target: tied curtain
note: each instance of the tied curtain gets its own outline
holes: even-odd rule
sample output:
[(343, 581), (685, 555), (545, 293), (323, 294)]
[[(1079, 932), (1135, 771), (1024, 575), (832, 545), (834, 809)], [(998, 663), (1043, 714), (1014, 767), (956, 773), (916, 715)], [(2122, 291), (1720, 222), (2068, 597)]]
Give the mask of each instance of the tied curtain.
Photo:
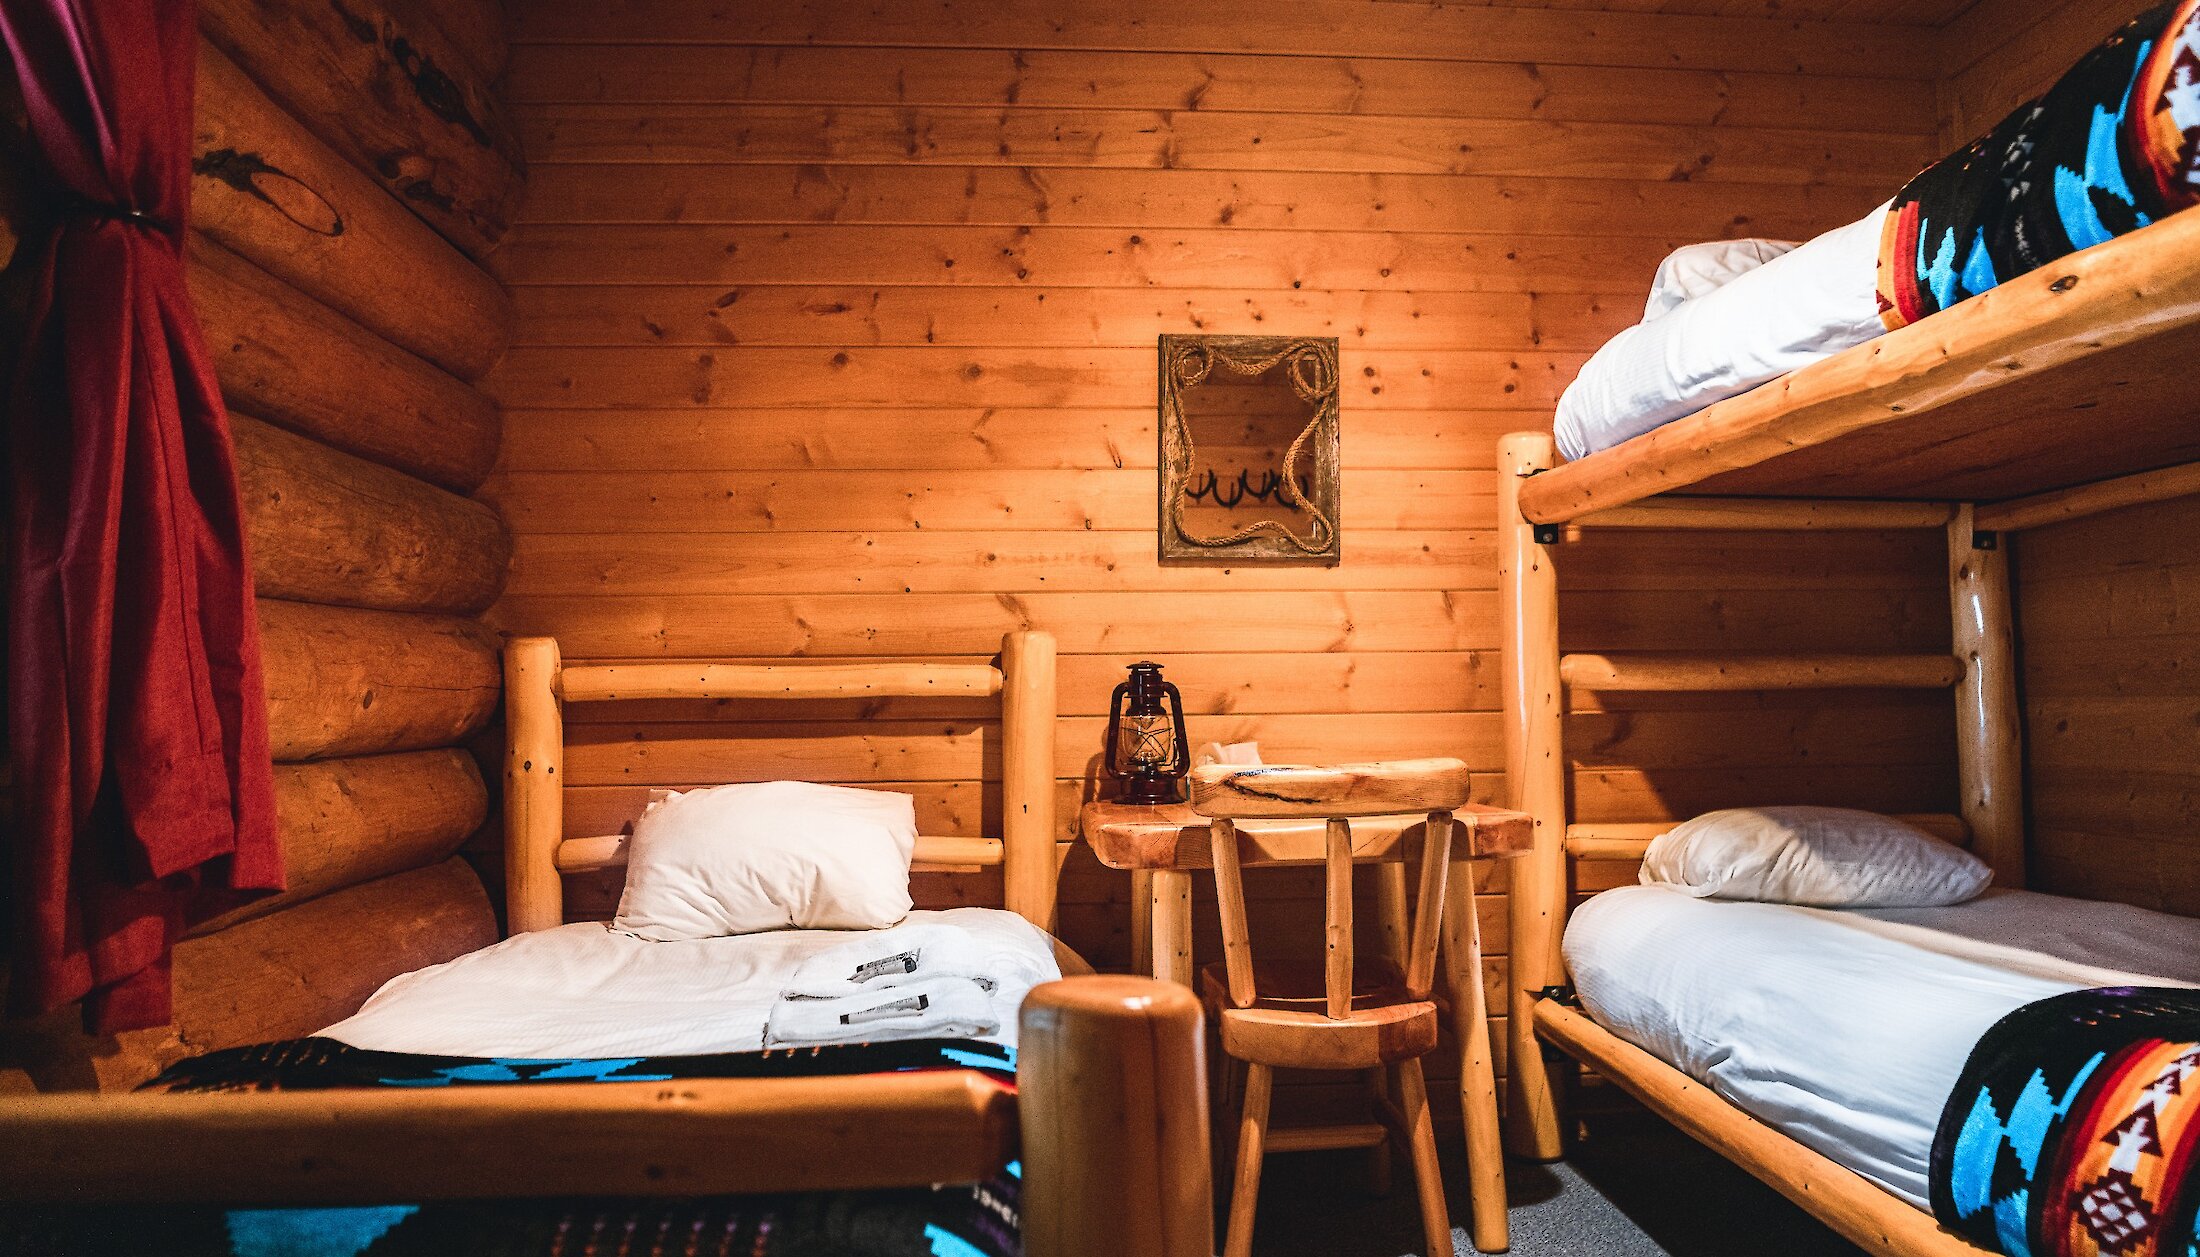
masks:
[(27, 331), (8, 394), (11, 500), (7, 660), (9, 743), (15, 809), (10, 872), (14, 1012), (33, 1015), (79, 999), (95, 1034), (155, 1026), (169, 1021), (171, 947), (189, 924), (283, 885), (253, 597), (227, 417), (186, 291), (182, 255), (192, 153), (195, 0), (0, 0), (0, 29), (22, 88), (34, 150), (65, 204), (51, 237), (26, 248), (32, 287)]

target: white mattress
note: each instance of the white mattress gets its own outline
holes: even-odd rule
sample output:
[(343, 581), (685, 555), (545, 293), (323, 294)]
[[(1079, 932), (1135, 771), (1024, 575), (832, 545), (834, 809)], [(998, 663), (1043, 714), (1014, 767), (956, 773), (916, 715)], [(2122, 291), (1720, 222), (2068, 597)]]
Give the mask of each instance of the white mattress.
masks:
[(1975, 1041), (1999, 1018), (2026, 1003), (2069, 990), (2127, 984), (2200, 985), (2200, 921), (2140, 909), (2022, 892), (1991, 892), (1969, 903), (1947, 908), (1843, 911), (1697, 899), (1668, 889), (1641, 885), (1599, 894), (1573, 913), (1563, 950), (1584, 1007), (1597, 1022), (1708, 1085), (1728, 1101), (1920, 1207), (1925, 1207), (1930, 1147), (1940, 1112)]
[(1877, 296), (1877, 266), (1886, 206), (1858, 222), (1823, 235), (1620, 333), (1594, 355), (1560, 400), (1554, 425), (1558, 446), (1568, 459), (1578, 460), (1884, 334)]
[[(514, 937), (482, 950), (390, 980), (355, 1014), (319, 1033), (360, 1048), (444, 1055), (548, 1058), (694, 1054), (754, 1050), (761, 1047), (766, 1019), (788, 978), (805, 957), (849, 940), (850, 932), (789, 930), (683, 942), (647, 941), (613, 931), (603, 923), (576, 923)], [(1032, 956), (1038, 974), (1060, 976), (1049, 936), (1021, 917), (998, 909), (967, 908), (912, 912), (907, 920), (946, 922), (982, 935), (993, 946)], [(1002, 980), (992, 994), (1002, 1030), (995, 1041), (1014, 1044), (1018, 1008), (1034, 983)]]

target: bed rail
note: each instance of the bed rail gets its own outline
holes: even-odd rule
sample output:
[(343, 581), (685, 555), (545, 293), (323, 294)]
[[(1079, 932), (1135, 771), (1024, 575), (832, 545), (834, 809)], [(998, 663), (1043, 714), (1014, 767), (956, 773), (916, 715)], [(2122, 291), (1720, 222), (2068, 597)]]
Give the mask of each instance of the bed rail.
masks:
[(1016, 1087), (967, 1070), (804, 1078), (184, 1094), (74, 1094), (9, 1097), (0, 1107), (0, 1204), (210, 1203), (271, 1206), (593, 1196), (668, 1196), (917, 1186), (981, 1180), (1022, 1159), (1025, 1250), (1031, 1257), (1209, 1257), (1214, 1252), (1202, 1009), (1181, 985), (1134, 977), (1078, 977), (1038, 986), (1023, 1004)]

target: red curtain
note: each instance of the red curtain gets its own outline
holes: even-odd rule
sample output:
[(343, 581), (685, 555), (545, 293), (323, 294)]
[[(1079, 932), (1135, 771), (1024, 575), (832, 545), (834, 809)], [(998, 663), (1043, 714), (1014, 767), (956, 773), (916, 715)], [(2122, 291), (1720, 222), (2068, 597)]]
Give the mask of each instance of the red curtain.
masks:
[(196, 32), (194, 0), (0, 0), (0, 27), (26, 97), (32, 142), (70, 205), (36, 257), (29, 327), (11, 389), (12, 520), (8, 612), (9, 746), (17, 813), (12, 845), (13, 1002), (19, 1012), (41, 1012), (82, 997), (89, 1028), (104, 1033), (165, 1023), (170, 1017), (169, 957), (186, 924), (282, 885), (257, 631), (228, 422), (185, 287), (181, 253), (190, 177)]

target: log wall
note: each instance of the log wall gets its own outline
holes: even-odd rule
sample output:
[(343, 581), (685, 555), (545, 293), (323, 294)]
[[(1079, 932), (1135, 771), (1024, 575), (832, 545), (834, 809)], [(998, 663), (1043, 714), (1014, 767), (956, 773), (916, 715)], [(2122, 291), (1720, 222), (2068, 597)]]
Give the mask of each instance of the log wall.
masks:
[[(2086, 897), (2114, 899), (2185, 914), (2200, 914), (2200, 877), (2193, 857), (2200, 842), (2200, 570), (2193, 558), (2200, 535), (2200, 498), (2134, 508), (2024, 533), (2017, 540), (2015, 560), (2025, 699), (2032, 877), (2038, 888)], [(1970, 15), (1969, 28), (1990, 34), (1953, 45), (1993, 53), (1954, 67), (1950, 95), (1973, 132), (2045, 87), (2084, 48), (2150, 5), (2149, 0), (1989, 0)]]
[[(1601, 340), (1638, 316), (1652, 268), (1673, 245), (1726, 235), (1808, 235), (1863, 214), (1936, 149), (1933, 44), (1913, 29), (1676, 14), (1296, 0), (1286, 4), (1037, 3), (895, 12), (851, 3), (747, 7), (650, 0), (548, 0), (517, 16), (510, 85), (532, 173), (521, 225), (493, 261), (517, 307), (515, 349), (485, 383), (506, 406), (506, 453), (486, 490), (516, 530), (515, 570), (493, 620), (507, 630), (556, 633), (569, 657), (980, 657), (1011, 627), (1042, 627), (1061, 641), (1060, 816), (1093, 791), (1109, 690), (1131, 660), (1155, 658), (1185, 691), (1194, 742), (1257, 740), (1273, 760), (1456, 754), (1474, 765), (1481, 798), (1501, 793), (1492, 464), (1498, 434), (1548, 424), (1557, 391)], [(1156, 335), (1197, 331), (1338, 336), (1343, 352), (1343, 564), (1336, 568), (1160, 568), (1154, 560)], [(1771, 798), (1926, 811), (1954, 804), (1946, 696), (1585, 696), (1573, 730), (1576, 792), (1586, 818), (1631, 821)], [(1633, 534), (1565, 552), (1570, 648), (1944, 650), (1949, 623), (1937, 537), (1673, 537)], [(980, 712), (885, 703), (750, 710), (635, 704), (580, 709), (567, 759), (572, 830), (603, 833), (636, 812), (647, 787), (780, 775), (904, 785), (933, 833), (998, 833), (999, 817), (968, 777), (996, 772), (997, 745)], [(1104, 967), (1129, 960), (1127, 882), (1074, 853), (1064, 882), (1062, 934)], [(1318, 910), (1319, 879), (1280, 873), (1249, 886), (1265, 946)], [(933, 900), (998, 902), (998, 879), (931, 880)], [(1503, 900), (1490, 897), (1484, 930), (1502, 974)]]
[(510, 556), (510, 531), (493, 507), (469, 497), (495, 464), (503, 427), (495, 403), (471, 383), (503, 355), (509, 331), (510, 299), (479, 261), (503, 234), (520, 189), (517, 149), (492, 88), (505, 56), (496, 1), (327, 5), (304, 0), (210, 0), (202, 6), (189, 282), (232, 416), (261, 620), (287, 892), (199, 926), (175, 954), (176, 1023), (166, 1029), (91, 1041), (76, 1031), (73, 1010), (0, 1032), (0, 1089), (131, 1085), (180, 1054), (310, 1032), (346, 1015), (387, 978), (485, 945), (496, 937), (495, 916), (477, 873), (455, 855), (488, 819), (488, 791), (468, 743), (492, 720), (501, 690), (496, 635), (474, 618), (500, 596)]

